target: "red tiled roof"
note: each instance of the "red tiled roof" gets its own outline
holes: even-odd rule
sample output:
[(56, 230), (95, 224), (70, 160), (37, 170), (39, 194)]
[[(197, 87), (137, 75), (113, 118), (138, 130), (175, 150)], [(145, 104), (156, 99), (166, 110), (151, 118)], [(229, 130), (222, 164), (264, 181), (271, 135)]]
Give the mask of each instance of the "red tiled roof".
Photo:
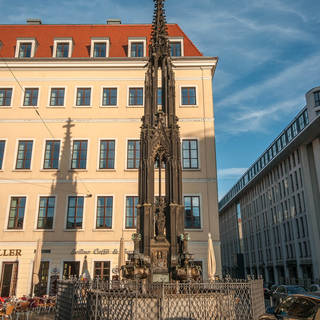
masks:
[[(35, 58), (43, 58), (52, 57), (53, 44), (55, 38), (73, 38), (74, 44), (72, 56), (74, 58), (90, 57), (91, 37), (109, 37), (110, 41), (110, 46), (109, 57), (127, 57), (128, 37), (146, 37), (149, 44), (151, 29), (151, 24), (143, 24), (123, 25), (118, 25), (0, 25), (0, 40), (2, 44), (0, 51), (1, 57), (15, 57), (16, 38), (36, 38), (38, 45), (35, 54)], [(177, 24), (168, 24), (168, 32), (170, 37), (184, 37), (184, 56), (203, 56), (191, 41), (184, 33)]]

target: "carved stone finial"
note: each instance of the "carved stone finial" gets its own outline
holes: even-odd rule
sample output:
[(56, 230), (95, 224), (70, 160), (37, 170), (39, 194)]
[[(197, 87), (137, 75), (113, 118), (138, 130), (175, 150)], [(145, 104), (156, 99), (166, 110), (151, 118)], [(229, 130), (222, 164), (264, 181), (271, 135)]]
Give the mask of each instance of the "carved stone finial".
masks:
[(160, 53), (162, 55), (169, 55), (169, 47), (167, 27), (164, 5), (165, 0), (154, 0), (155, 6), (154, 11), (154, 15), (152, 27), (151, 42), (150, 44), (149, 55), (151, 58), (155, 55)]

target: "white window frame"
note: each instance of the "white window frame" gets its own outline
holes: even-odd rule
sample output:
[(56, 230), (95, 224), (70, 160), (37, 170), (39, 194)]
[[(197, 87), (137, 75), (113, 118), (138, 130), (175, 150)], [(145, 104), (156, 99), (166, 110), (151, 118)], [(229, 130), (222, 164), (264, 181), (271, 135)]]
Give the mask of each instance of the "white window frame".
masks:
[(0, 141), (4, 141), (5, 143), (3, 156), (2, 167), (0, 168), (0, 172), (4, 171), (5, 163), (6, 155), (8, 140), (7, 138), (0, 138)]
[[(43, 150), (42, 154), (41, 165), (41, 171), (50, 172), (55, 172), (60, 170), (60, 164), (62, 153), (62, 139), (60, 139), (46, 138), (43, 142), (43, 146), (42, 150)], [(56, 169), (48, 169), (44, 168), (45, 150), (47, 141), (59, 141), (60, 143), (59, 157), (58, 162), (58, 168)]]
[[(184, 193), (183, 196), (183, 206), (184, 204), (184, 197), (189, 196), (189, 197), (193, 197), (197, 196), (199, 197), (200, 213), (200, 228), (192, 228), (190, 229), (186, 228), (184, 229), (190, 232), (202, 232), (203, 230), (203, 217), (204, 219), (203, 211), (203, 207), (202, 194), (200, 193)], [(185, 220), (185, 215), (183, 217), (183, 223)], [(183, 213), (185, 214), (185, 212)]]
[[(95, 199), (95, 209), (93, 231), (98, 232), (111, 232), (115, 231), (114, 229), (115, 211), (116, 213), (115, 206), (115, 194), (96, 194)], [(112, 224), (110, 229), (101, 229), (96, 227), (97, 211), (98, 196), (99, 197), (111, 197), (113, 198), (112, 217)]]
[[(132, 86), (128, 86), (127, 89), (127, 108), (144, 108), (145, 98), (145, 90), (144, 86), (138, 85), (134, 86), (133, 84)], [(143, 101), (142, 105), (131, 105), (129, 104), (130, 98), (130, 89), (133, 88), (139, 88), (143, 89), (143, 98), (142, 96)]]
[[(182, 170), (185, 171), (199, 171), (201, 170), (200, 147), (200, 141), (199, 137), (183, 137), (180, 139), (181, 147), (181, 162)], [(183, 146), (182, 144), (184, 140), (197, 140), (198, 154), (198, 168), (183, 168)]]
[[(103, 85), (105, 86), (101, 86), (101, 90), (100, 105), (101, 108), (118, 108), (119, 106), (119, 86), (110, 85), (112, 86)], [(106, 88), (117, 89), (117, 98), (116, 105), (103, 105), (103, 89), (105, 89)]]
[[(29, 138), (18, 138), (17, 140), (16, 138), (15, 155), (13, 166), (13, 171), (18, 172), (27, 172), (32, 171), (33, 166), (33, 162), (35, 149), (35, 139)], [(16, 169), (17, 160), (18, 154), (18, 150), (19, 142), (22, 141), (31, 141), (33, 142), (32, 153), (30, 163), (30, 169)]]
[[(100, 138), (99, 137), (98, 142), (97, 163), (97, 171), (106, 171), (110, 172), (116, 171), (117, 159), (117, 138)], [(99, 168), (100, 160), (100, 151), (101, 141), (105, 141), (106, 140), (113, 140), (115, 143), (115, 151), (114, 164), (114, 168), (112, 169), (101, 169)]]
[[(63, 59), (64, 58), (68, 58), (72, 57), (73, 47), (73, 39), (69, 37), (65, 38), (56, 38), (54, 39), (53, 50), (53, 58)], [(60, 43), (68, 43), (69, 45), (68, 57), (57, 57), (57, 45)]]
[[(134, 168), (129, 168), (127, 167), (128, 161), (128, 141), (131, 140), (140, 140), (140, 138), (126, 138), (126, 151), (125, 164), (124, 169), (125, 167), (125, 171), (137, 171), (140, 169), (136, 168), (138, 169)], [(141, 144), (140, 147), (141, 149)]]
[[(179, 87), (180, 103), (180, 107), (183, 108), (185, 107), (190, 108), (195, 108), (199, 107), (199, 93), (198, 86), (193, 84), (189, 84), (191, 85), (180, 85)], [(191, 87), (195, 88), (196, 92), (196, 104), (192, 105), (186, 105), (182, 104), (182, 89), (185, 88), (193, 88)]]
[(31, 43), (31, 52), (30, 57), (22, 57), (19, 59), (26, 59), (33, 58), (35, 55), (36, 48), (38, 44), (36, 38), (17, 38), (16, 42), (15, 57), (15, 58), (19, 58), (19, 54), (20, 48), (21, 43)]
[[(35, 217), (34, 226), (34, 231), (37, 232), (51, 232), (55, 231), (55, 225), (56, 215), (57, 203), (58, 203), (56, 194), (38, 194), (37, 201), (37, 209)], [(40, 198), (42, 197), (54, 197), (55, 199), (55, 203), (53, 220), (52, 227), (51, 229), (38, 229), (37, 226), (38, 222), (39, 212)]]
[[(66, 86), (62, 86), (56, 85), (58, 86), (49, 86), (48, 99), (47, 107), (50, 108), (54, 109), (61, 108), (65, 108), (66, 106), (66, 102), (67, 88)], [(51, 99), (51, 93), (52, 89), (61, 89), (59, 88), (64, 89), (64, 102), (62, 106), (54, 106), (50, 105)]]
[(136, 193), (132, 194), (124, 194), (124, 199), (123, 216), (123, 224), (122, 229), (123, 231), (135, 233), (137, 229), (138, 228), (126, 228), (126, 198), (131, 196), (132, 197), (138, 197), (140, 196)]
[(106, 45), (106, 56), (104, 57), (109, 57), (110, 42), (109, 37), (94, 37), (92, 38), (91, 39), (90, 56), (90, 57), (95, 58), (103, 58), (101, 57), (94, 57), (94, 44), (97, 43), (105, 43)]
[[(83, 85), (85, 86), (77, 86), (75, 87), (74, 102), (74, 108), (92, 108), (93, 104), (92, 106), (93, 94), (93, 86), (89, 86)], [(78, 89), (82, 89), (81, 88), (89, 89), (91, 90), (90, 97), (90, 104), (88, 105), (77, 105), (77, 93)]]
[(128, 57), (133, 58), (143, 58), (141, 57), (131, 57), (131, 45), (134, 41), (135, 42), (143, 43), (143, 57), (146, 57), (146, 37), (129, 37), (128, 40)]
[(0, 85), (0, 89), (12, 89), (12, 92), (10, 104), (9, 106), (1, 106), (0, 104), (0, 109), (3, 109), (1, 108), (6, 109), (11, 108), (13, 107), (13, 103), (14, 95), (15, 87), (13, 86), (4, 86)]
[[(66, 195), (65, 210), (65, 215), (64, 222), (63, 231), (68, 232), (74, 232), (85, 231), (85, 218), (86, 196), (85, 194), (77, 193), (78, 194), (72, 193), (74, 194), (68, 194)], [(67, 224), (68, 206), (68, 201), (69, 197), (73, 197), (71, 196), (78, 197), (82, 197), (84, 198), (83, 207), (82, 228), (76, 229), (78, 228), (72, 229), (67, 229)], [(65, 261), (69, 261), (71, 260), (67, 260)], [(80, 269), (79, 272), (81, 271)]]
[[(40, 103), (40, 95), (41, 93), (40, 86), (23, 86), (23, 93), (21, 101), (21, 108), (38, 108)], [(26, 89), (38, 89), (38, 94), (37, 105), (33, 106), (28, 106), (24, 105), (24, 101), (26, 92)]]
[[(69, 161), (69, 170), (72, 171), (88, 171), (88, 157), (89, 151), (90, 139), (86, 138), (82, 138), (80, 137), (78, 138), (72, 138), (71, 141), (71, 145)], [(74, 141), (84, 141), (82, 140), (87, 141), (87, 148), (86, 163), (86, 167), (85, 169), (73, 168), (72, 167), (72, 157)]]
[[(181, 57), (184, 56), (184, 38), (182, 37), (169, 37), (169, 45), (172, 42), (180, 42), (181, 44)], [(172, 56), (173, 58), (178, 57), (180, 56)], [(171, 54), (171, 51), (170, 52)]]
[[(8, 197), (7, 210), (6, 214), (6, 218), (4, 221), (4, 231), (7, 232), (23, 232), (25, 231), (27, 210), (28, 202), (28, 195), (24, 194), (9, 194)], [(25, 197), (26, 199), (24, 215), (23, 228), (21, 229), (8, 229), (8, 223), (10, 210), (11, 200), (12, 197)]]

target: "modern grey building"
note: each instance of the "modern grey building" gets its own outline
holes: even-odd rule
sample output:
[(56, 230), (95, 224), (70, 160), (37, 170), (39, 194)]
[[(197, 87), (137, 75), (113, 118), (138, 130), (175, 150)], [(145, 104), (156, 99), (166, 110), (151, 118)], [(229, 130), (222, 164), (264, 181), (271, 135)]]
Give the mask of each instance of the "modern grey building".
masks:
[(320, 277), (320, 152), (320, 87), (316, 87), (306, 93), (306, 105), (254, 163), (223, 198), (219, 203), (219, 215), (223, 273), (238, 276), (253, 274), (257, 276), (261, 274), (267, 283), (294, 283), (300, 280), (319, 281)]

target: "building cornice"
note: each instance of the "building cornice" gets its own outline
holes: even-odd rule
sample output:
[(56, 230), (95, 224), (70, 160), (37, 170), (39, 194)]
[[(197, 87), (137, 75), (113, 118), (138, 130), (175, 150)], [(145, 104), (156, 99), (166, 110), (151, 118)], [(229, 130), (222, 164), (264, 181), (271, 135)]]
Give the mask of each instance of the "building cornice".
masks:
[[(21, 59), (6, 59), (4, 57), (0, 63), (0, 68), (26, 68), (30, 69), (37, 68), (63, 68), (61, 69), (70, 68), (116, 68), (123, 69), (121, 68), (129, 69), (127, 68), (145, 69), (147, 64), (147, 58), (70, 58), (66, 59), (56, 58), (43, 58)], [(216, 57), (180, 57), (171, 60), (175, 69), (184, 68), (207, 68), (213, 70), (217, 64), (218, 58)]]

